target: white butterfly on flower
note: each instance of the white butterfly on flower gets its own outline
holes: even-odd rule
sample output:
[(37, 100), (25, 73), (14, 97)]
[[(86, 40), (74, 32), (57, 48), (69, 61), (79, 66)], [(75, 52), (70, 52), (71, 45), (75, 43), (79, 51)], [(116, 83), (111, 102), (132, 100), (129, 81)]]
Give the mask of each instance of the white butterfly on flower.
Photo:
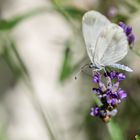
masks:
[(129, 48), (127, 37), (122, 28), (116, 24), (115, 24), (111, 22), (103, 15), (98, 12), (94, 11), (90, 11), (84, 14), (82, 22), (83, 34), (88, 55), (92, 63), (93, 64), (89, 66), (92, 67), (93, 67), (99, 70), (100, 70), (108, 66), (131, 72), (133, 71), (132, 69), (127, 66), (126, 66), (116, 63), (125, 57), (128, 52)]

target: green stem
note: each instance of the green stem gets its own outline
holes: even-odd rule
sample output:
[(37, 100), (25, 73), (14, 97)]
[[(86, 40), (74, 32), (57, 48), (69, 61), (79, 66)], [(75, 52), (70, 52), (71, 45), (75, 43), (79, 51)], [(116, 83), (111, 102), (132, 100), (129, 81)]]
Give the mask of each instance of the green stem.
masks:
[[(110, 120), (110, 122), (106, 123), (107, 128), (110, 136), (111, 140), (123, 140), (123, 136), (122, 131), (120, 127), (114, 120)], [(100, 106), (102, 104), (98, 97), (95, 97), (95, 100), (96, 104)]]
[(57, 12), (63, 16), (66, 21), (70, 26), (75, 36), (76, 33), (76, 35), (79, 34), (80, 30), (77, 29), (75, 24), (74, 23), (72, 19), (69, 15), (63, 8), (60, 4), (59, 6), (59, 2), (58, 4), (57, 0), (50, 0), (54, 8)]
[(42, 121), (42, 122), (46, 129), (46, 133), (49, 134), (51, 140), (59, 140), (59, 139), (55, 133), (54, 135), (54, 129), (53, 129), (51, 124), (50, 126), (50, 122), (48, 117), (48, 113), (45, 111), (44, 113), (44, 110), (35, 92), (35, 91), (30, 82), (26, 83), (26, 84), (30, 90), (31, 91), (29, 97), (30, 95), (31, 102), (32, 102), (34, 107), (36, 111), (40, 117)]
[(118, 124), (113, 120), (110, 121), (110, 122), (106, 124), (108, 129), (109, 135), (110, 133), (111, 140), (124, 140), (123, 137), (122, 130)]
[[(46, 110), (44, 112), (44, 109), (38, 98), (33, 86), (27, 70), (20, 56), (14, 43), (10, 37), (11, 36), (6, 36), (4, 50), (3, 55), (2, 55), (4, 60), (5, 60), (7, 64), (10, 68), (15, 76), (18, 74), (16, 73), (21, 73), (22, 77), (22, 79), (30, 91), (30, 94), (27, 95), (29, 96), (34, 108), (41, 119), (44, 126), (45, 126), (46, 130), (46, 134), (49, 135), (51, 140), (59, 140), (60, 138), (59, 136), (59, 139), (57, 134), (54, 134), (54, 129), (52, 125), (50, 123), (48, 114)], [(16, 60), (17, 63), (16, 64), (13, 60)], [(12, 53), (13, 55), (9, 55)], [(14, 55), (14, 59), (12, 56)]]
[(139, 52), (134, 48), (130, 50), (139, 57), (140, 57), (140, 52)]

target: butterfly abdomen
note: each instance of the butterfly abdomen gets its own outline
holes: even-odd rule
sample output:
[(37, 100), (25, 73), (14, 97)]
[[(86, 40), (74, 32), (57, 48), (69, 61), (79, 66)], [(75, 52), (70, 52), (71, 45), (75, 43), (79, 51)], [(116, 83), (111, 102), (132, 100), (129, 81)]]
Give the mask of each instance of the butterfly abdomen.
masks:
[(127, 66), (120, 64), (115, 63), (115, 64), (110, 65), (111, 67), (116, 68), (130, 72), (134, 71), (133, 70)]

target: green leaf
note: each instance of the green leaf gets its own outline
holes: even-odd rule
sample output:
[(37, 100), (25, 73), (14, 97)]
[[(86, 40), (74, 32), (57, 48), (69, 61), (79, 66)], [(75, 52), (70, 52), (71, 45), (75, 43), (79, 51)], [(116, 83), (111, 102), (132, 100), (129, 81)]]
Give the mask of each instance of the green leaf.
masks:
[(67, 11), (67, 15), (68, 14), (73, 18), (77, 19), (82, 18), (82, 17), (85, 12), (84, 10), (78, 9), (74, 7), (64, 7), (63, 9), (66, 13)]
[(140, 0), (138, 0), (137, 1), (140, 5)]
[(123, 133), (119, 125), (112, 120), (107, 124), (108, 129), (111, 139), (112, 140), (124, 140), (123, 137)]
[(66, 47), (64, 51), (64, 56), (61, 69), (59, 80), (62, 81), (64, 81), (69, 75), (70, 77), (70, 75), (72, 71), (72, 69), (70, 64), (71, 60), (70, 62), (71, 58), (71, 54), (70, 45), (68, 41), (66, 44)]
[(140, 136), (138, 135), (136, 135), (135, 138), (136, 140), (140, 140)]
[(126, 15), (118, 14), (113, 20), (113, 22), (118, 23), (121, 21), (126, 22), (127, 22), (128, 18)]
[(14, 75), (14, 77), (18, 80), (20, 78), (24, 78), (25, 81), (25, 77), (27, 81), (27, 78), (29, 75), (27, 70), (18, 52), (14, 41), (10, 39), (11, 38), (7, 36), (7, 37), (3, 45), (3, 48), (2, 57), (5, 61), (8, 66)]
[(11, 46), (11, 48), (18, 62), (19, 66), (25, 75), (29, 76), (28, 70), (27, 69), (23, 61), (20, 56), (20, 55), (17, 50), (15, 42), (12, 40), (10, 40)]
[(9, 30), (15, 27), (17, 24), (26, 19), (33, 16), (43, 12), (46, 11), (46, 8), (42, 7), (44, 8), (40, 8), (32, 10), (21, 15), (19, 15), (7, 20), (3, 19), (0, 20), (0, 30)]

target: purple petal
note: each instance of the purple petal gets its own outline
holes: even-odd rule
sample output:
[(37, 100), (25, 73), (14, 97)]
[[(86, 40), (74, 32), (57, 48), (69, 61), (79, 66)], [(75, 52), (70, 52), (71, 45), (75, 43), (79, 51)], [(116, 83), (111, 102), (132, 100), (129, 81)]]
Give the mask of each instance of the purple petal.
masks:
[(107, 103), (110, 104), (114, 105), (118, 103), (118, 100), (115, 98), (111, 98), (107, 100)]
[(126, 35), (129, 35), (132, 31), (132, 27), (128, 26), (127, 27), (125, 31)]
[(118, 100), (116, 98), (112, 98), (112, 100), (111, 104), (114, 105), (118, 103)]
[(110, 104), (111, 104), (112, 100), (110, 97), (108, 100), (107, 98), (107, 103)]
[(112, 90), (108, 89), (106, 92), (106, 94), (108, 97), (112, 94)]
[(127, 27), (125, 23), (123, 22), (119, 22), (118, 26), (119, 25), (122, 29), (123, 27), (124, 32), (125, 31)]
[(105, 99), (107, 99), (107, 103), (110, 104), (114, 105), (117, 104), (118, 101), (117, 96), (116, 94), (111, 94), (106, 96), (108, 97)]
[(91, 110), (90, 115), (93, 116), (98, 116), (99, 114), (99, 107), (95, 107), (91, 108)]
[(100, 73), (96, 73), (92, 78), (92, 81), (95, 83), (99, 83), (101, 79), (101, 77)]
[(116, 98), (116, 100), (118, 96), (116, 95), (118, 94), (113, 94), (113, 92), (110, 96), (113, 98)]
[(125, 93), (122, 89), (119, 89), (117, 95), (118, 93), (118, 95), (121, 100), (127, 97), (126, 91)]
[(125, 79), (125, 75), (122, 73), (120, 73), (117, 75), (118, 81), (121, 81)]
[(128, 35), (128, 40), (129, 44), (132, 44), (134, 42), (135, 38), (135, 37), (132, 33)]
[(116, 72), (112, 71), (111, 73), (110, 71), (110, 77), (111, 79), (116, 78)]

